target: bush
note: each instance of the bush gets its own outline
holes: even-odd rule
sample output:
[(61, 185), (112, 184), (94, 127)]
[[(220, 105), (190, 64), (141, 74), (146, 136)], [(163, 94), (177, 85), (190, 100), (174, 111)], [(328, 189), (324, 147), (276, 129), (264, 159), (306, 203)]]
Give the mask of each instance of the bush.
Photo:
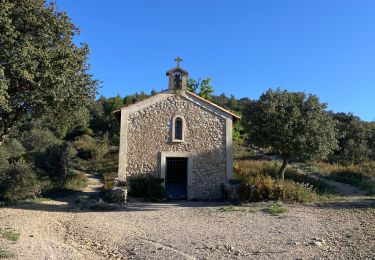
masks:
[(30, 198), (35, 197), (39, 195), (41, 191), (41, 186), (36, 173), (33, 167), (29, 164), (21, 160), (10, 165), (6, 168), (1, 171), (0, 176), (0, 197), (6, 200), (21, 200)]
[(5, 163), (4, 162), (9, 160), (13, 158), (18, 158), (24, 154), (25, 152), (25, 150), (21, 143), (18, 140), (14, 139), (8, 139), (4, 144), (0, 146), (0, 168), (1, 166), (1, 162)]
[(76, 126), (76, 127), (68, 131), (65, 137), (66, 140), (74, 140), (78, 137), (84, 135), (93, 136), (93, 132), (92, 129), (91, 129), (86, 126), (79, 125), (81, 126)]
[(275, 180), (268, 176), (263, 176), (265, 177), (251, 179), (250, 178), (240, 184), (238, 190), (241, 201), (245, 201), (249, 202), (252, 201), (275, 200), (287, 201), (308, 202), (312, 202), (317, 200), (318, 196), (313, 187), (307, 184), (298, 183), (288, 180), (280, 181), (282, 180)]
[(129, 196), (135, 197), (138, 198), (146, 198), (154, 200), (158, 200), (165, 199), (166, 195), (165, 190), (162, 184), (164, 180), (160, 178), (152, 176), (146, 175), (140, 175), (129, 178), (129, 183), (130, 187)]
[(21, 142), (24, 147), (29, 151), (42, 151), (44, 150), (51, 145), (58, 142), (58, 140), (50, 130), (46, 129), (40, 129), (36, 128), (23, 133), (21, 138)]
[(75, 148), (78, 152), (77, 156), (81, 159), (84, 160), (91, 160), (95, 162), (103, 160), (104, 155), (108, 153), (109, 149), (108, 140), (108, 136), (106, 135), (102, 138), (98, 138), (96, 139), (88, 135), (83, 135), (79, 137), (74, 141), (74, 146)]
[[(239, 161), (235, 161), (234, 166), (235, 177), (240, 181), (239, 189), (238, 190), (240, 199), (243, 201), (278, 200), (287, 201), (310, 202), (318, 199), (318, 191), (323, 193), (330, 189), (321, 182), (319, 182), (305, 175), (302, 175), (292, 168), (288, 168), (285, 176), (286, 180), (283, 181), (278, 179), (277, 173), (280, 166), (280, 162), (274, 161), (262, 161), (243, 160)], [(310, 184), (319, 184), (319, 188), (318, 188)]]
[(37, 166), (45, 170), (50, 178), (55, 184), (58, 189), (62, 189), (71, 171), (73, 160), (76, 154), (76, 151), (70, 143), (61, 143), (50, 146), (46, 149), (45, 153), (40, 154), (36, 160)]

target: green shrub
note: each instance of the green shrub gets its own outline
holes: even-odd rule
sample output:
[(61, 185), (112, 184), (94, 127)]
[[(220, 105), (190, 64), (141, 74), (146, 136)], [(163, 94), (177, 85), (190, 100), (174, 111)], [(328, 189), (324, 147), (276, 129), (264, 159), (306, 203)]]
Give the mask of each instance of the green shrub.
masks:
[(0, 147), (0, 166), (1, 168), (1, 164), (4, 163), (10, 159), (14, 158), (18, 158), (25, 153), (25, 149), (19, 141), (15, 139), (7, 139), (4, 144), (3, 143)]
[(39, 195), (41, 191), (41, 184), (33, 167), (29, 164), (21, 160), (10, 165), (6, 168), (1, 171), (0, 176), (0, 197), (6, 200), (20, 200), (34, 197)]
[(48, 176), (55, 184), (56, 188), (61, 189), (63, 188), (68, 177), (71, 172), (72, 167), (73, 163), (73, 159), (76, 155), (76, 151), (70, 143), (64, 142), (65, 143), (60, 143), (52, 145), (53, 146), (48, 147), (44, 153), (40, 154), (36, 160), (37, 166), (47, 172)]
[(84, 135), (93, 136), (93, 132), (92, 129), (91, 129), (86, 126), (80, 125), (68, 131), (65, 137), (66, 140), (73, 140), (80, 136)]
[(24, 147), (29, 151), (41, 151), (45, 150), (49, 146), (58, 142), (58, 140), (51, 131), (47, 129), (42, 129), (36, 128), (23, 133), (21, 138), (21, 142)]
[(152, 176), (146, 175), (140, 175), (129, 178), (129, 186), (130, 184), (129, 196), (140, 198), (144, 198), (160, 200), (166, 198), (166, 195), (165, 190), (162, 184), (164, 180), (160, 178)]
[(87, 187), (88, 183), (88, 178), (85, 174), (81, 173), (77, 173), (79, 174), (70, 174), (67, 179), (64, 185), (64, 188), (70, 190), (78, 191), (82, 191)]

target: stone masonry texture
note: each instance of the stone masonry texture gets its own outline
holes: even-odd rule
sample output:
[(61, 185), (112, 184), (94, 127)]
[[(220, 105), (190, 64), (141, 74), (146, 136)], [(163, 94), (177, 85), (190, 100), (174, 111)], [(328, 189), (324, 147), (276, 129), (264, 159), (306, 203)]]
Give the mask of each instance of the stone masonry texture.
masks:
[[(226, 166), (225, 131), (226, 123), (225, 119), (199, 106), (178, 94), (176, 94), (168, 98), (129, 115), (128, 119), (127, 140), (127, 164), (126, 168), (127, 176), (133, 176), (139, 174), (150, 174), (156, 176), (160, 176), (161, 170), (161, 152), (188, 152), (192, 154), (193, 159), (192, 182), (192, 187), (188, 189), (188, 197), (194, 199), (216, 199), (221, 197), (221, 184), (226, 182)], [(185, 133), (184, 142), (180, 143), (172, 143), (172, 134), (173, 118), (178, 115), (185, 119)]]

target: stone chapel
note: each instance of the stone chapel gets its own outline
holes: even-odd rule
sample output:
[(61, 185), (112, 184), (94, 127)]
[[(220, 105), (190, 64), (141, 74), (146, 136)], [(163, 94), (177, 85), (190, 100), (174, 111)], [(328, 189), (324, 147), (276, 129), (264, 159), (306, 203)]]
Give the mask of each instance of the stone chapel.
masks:
[(118, 175), (119, 179), (125, 180), (129, 177), (140, 174), (148, 174), (160, 177), (164, 180), (164, 186), (169, 197), (176, 199), (218, 199), (222, 197), (222, 185), (232, 178), (232, 132), (233, 122), (239, 119), (238, 116), (203, 98), (198, 95), (187, 90), (187, 81), (188, 73), (180, 65), (181, 58), (176, 58), (177, 66), (165, 73), (169, 80), (168, 89), (139, 102), (126, 107), (122, 107), (113, 113), (120, 123), (120, 142)]

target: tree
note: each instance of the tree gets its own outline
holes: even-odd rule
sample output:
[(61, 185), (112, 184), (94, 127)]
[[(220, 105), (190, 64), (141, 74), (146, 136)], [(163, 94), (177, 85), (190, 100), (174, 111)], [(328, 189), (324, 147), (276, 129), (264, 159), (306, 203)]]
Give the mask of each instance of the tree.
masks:
[(77, 46), (73, 43), (73, 39), (79, 32), (65, 12), (59, 12), (53, 3), (47, 5), (44, 0), (2, 0), (0, 4), (0, 143), (4, 141), (5, 136), (9, 134), (16, 124), (24, 119), (37, 118), (47, 114), (56, 120), (70, 120), (74, 114), (79, 118), (87, 111), (87, 106), (94, 100), (98, 83), (88, 72), (89, 67), (87, 63), (89, 51), (88, 46), (84, 44)]
[(358, 163), (363, 162), (369, 160), (371, 155), (371, 151), (369, 145), (371, 145), (371, 127), (369, 123), (363, 121), (358, 117), (350, 113), (332, 113), (332, 117), (337, 121), (338, 137), (339, 150), (335, 151), (335, 152), (331, 157), (330, 155), (330, 160), (337, 161), (353, 163)]
[(337, 148), (337, 144), (335, 122), (326, 111), (327, 105), (320, 103), (318, 97), (314, 95), (307, 95), (301, 92), (289, 92), (278, 89), (274, 91), (270, 89), (262, 95), (259, 100), (249, 105), (245, 108), (243, 118), (245, 128), (248, 134), (249, 142), (262, 147), (270, 147), (279, 152), (283, 160), (279, 173), (283, 179), (289, 160), (294, 159), (313, 159), (324, 158)]
[(188, 91), (195, 93), (196, 93), (196, 92), (199, 87), (199, 82), (197, 80), (190, 78), (188, 78), (187, 81), (187, 87)]
[(48, 175), (49, 175), (50, 179), (54, 181), (58, 189), (62, 189), (70, 173), (72, 167), (73, 159), (76, 156), (77, 152), (74, 148), (72, 144), (68, 142), (63, 143), (55, 144), (46, 149), (45, 153), (40, 155), (36, 162), (39, 167), (47, 171)]
[(187, 84), (187, 89), (195, 94), (198, 89), (200, 90), (199, 95), (204, 98), (210, 100), (212, 99), (214, 91), (213, 87), (211, 85), (211, 81), (212, 79), (208, 77), (204, 77), (206, 78), (200, 78), (197, 80), (189, 78)]

